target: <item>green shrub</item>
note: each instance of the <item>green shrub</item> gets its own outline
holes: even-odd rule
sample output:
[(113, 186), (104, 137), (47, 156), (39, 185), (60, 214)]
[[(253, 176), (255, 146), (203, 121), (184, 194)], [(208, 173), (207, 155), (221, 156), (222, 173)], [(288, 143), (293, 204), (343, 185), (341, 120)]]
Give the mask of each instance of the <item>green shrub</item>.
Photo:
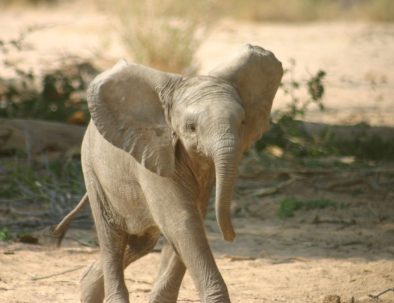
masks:
[(0, 241), (7, 241), (11, 239), (11, 235), (7, 227), (3, 227), (1, 228), (0, 229)]
[(328, 199), (322, 199), (300, 200), (292, 197), (284, 199), (280, 203), (279, 208), (277, 214), (279, 218), (284, 219), (288, 218), (293, 217), (295, 212), (300, 209), (308, 210), (319, 209), (323, 209), (329, 207), (340, 209), (347, 207), (345, 204), (336, 202)]
[[(261, 139), (256, 142), (255, 146), (258, 151), (262, 151), (269, 146), (276, 146), (284, 151), (284, 156), (293, 156), (297, 157), (312, 156), (319, 156), (329, 154), (331, 150), (309, 136), (301, 126), (300, 120), (303, 119), (306, 113), (311, 107), (316, 106), (322, 111), (324, 110), (323, 98), (325, 93), (324, 80), (327, 72), (319, 70), (303, 83), (294, 77), (296, 64), (294, 60), (290, 63), (290, 68), (285, 69), (285, 74), (289, 74), (288, 81), (282, 81), (280, 88), (284, 93), (284, 96), (288, 98), (287, 107), (272, 114), (274, 116), (271, 130), (264, 135)], [(307, 98), (300, 99), (299, 94), (301, 90), (305, 90), (308, 94)]]
[(85, 124), (89, 121), (90, 117), (86, 101), (86, 91), (89, 81), (99, 72), (89, 62), (79, 61), (73, 61), (62, 66), (56, 69), (45, 72), (42, 76), (38, 76), (30, 70), (26, 70), (13, 63), (8, 60), (7, 55), (13, 52), (25, 52), (24, 40), (29, 33), (35, 30), (30, 28), (21, 33), (19, 38), (7, 41), (0, 40), (0, 54), (2, 54), (3, 64), (17, 75), (13, 78), (3, 78), (0, 74), (0, 118), (25, 118), (49, 120), (63, 122), (69, 122), (77, 124)]

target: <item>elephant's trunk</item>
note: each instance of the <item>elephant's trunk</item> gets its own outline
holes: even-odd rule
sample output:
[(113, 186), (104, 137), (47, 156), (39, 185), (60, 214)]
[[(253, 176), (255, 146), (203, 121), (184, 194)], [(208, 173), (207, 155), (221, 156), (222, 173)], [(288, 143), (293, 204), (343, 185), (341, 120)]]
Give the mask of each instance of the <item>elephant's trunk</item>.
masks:
[(224, 240), (229, 241), (233, 241), (235, 237), (235, 233), (232, 225), (230, 208), (236, 180), (238, 162), (239, 160), (239, 149), (236, 145), (234, 140), (232, 140), (225, 145), (222, 145), (216, 149), (214, 156), (214, 161), (216, 177), (216, 189), (215, 204), (216, 216), (220, 230), (221, 230)]

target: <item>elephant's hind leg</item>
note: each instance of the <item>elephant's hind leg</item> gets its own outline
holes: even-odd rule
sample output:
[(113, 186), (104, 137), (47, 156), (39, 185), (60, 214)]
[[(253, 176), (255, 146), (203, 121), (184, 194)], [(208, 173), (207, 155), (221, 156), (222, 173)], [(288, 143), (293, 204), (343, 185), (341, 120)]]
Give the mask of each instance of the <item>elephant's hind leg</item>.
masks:
[(103, 302), (104, 298), (104, 283), (102, 267), (101, 261), (97, 260), (90, 265), (86, 270), (82, 276), (80, 281), (81, 301), (83, 303), (99, 303)]
[[(81, 303), (99, 303), (104, 301), (104, 282), (101, 258), (91, 264), (84, 273), (81, 279)], [(126, 268), (130, 264), (150, 252), (154, 248), (159, 236), (159, 232), (152, 229), (147, 231), (144, 235), (141, 236), (129, 235), (123, 259), (123, 267)]]
[(161, 261), (159, 274), (156, 281), (150, 296), (150, 303), (176, 303), (178, 295), (180, 286), (186, 270), (185, 266), (170, 244), (167, 241), (161, 253)]
[(160, 231), (156, 227), (152, 227), (145, 231), (144, 234), (139, 236), (135, 235), (128, 235), (128, 241), (124, 257), (124, 267), (125, 269), (128, 265), (152, 251), (158, 240), (160, 235)]

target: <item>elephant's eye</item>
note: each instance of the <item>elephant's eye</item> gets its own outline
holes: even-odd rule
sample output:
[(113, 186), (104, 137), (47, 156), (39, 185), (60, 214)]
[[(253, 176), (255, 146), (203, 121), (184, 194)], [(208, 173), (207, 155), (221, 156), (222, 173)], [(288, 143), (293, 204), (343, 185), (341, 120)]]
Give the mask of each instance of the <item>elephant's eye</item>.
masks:
[(194, 123), (190, 122), (189, 122), (187, 123), (186, 124), (186, 130), (191, 132), (195, 132), (196, 130), (196, 125)]

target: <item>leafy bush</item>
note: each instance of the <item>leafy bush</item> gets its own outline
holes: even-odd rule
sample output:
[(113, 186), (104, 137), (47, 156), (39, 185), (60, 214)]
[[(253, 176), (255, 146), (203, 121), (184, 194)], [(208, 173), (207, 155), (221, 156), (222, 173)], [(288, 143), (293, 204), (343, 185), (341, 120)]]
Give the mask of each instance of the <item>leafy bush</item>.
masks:
[(16, 70), (20, 78), (9, 80), (0, 79), (0, 117), (5, 118), (28, 118), (67, 122), (78, 124), (84, 124), (88, 122), (90, 117), (86, 102), (86, 91), (88, 80), (91, 76), (86, 77), (84, 74), (84, 64), (76, 64), (78, 65), (64, 67), (47, 73), (43, 76), (39, 85), (35, 85), (36, 76), (31, 72), (25, 72), (21, 70)]
[[(294, 78), (295, 65), (295, 61), (291, 61), (290, 68), (285, 70), (285, 74), (289, 74), (289, 82), (283, 81), (279, 89), (283, 91), (285, 96), (289, 98), (287, 105), (284, 109), (274, 113), (274, 119), (271, 130), (255, 143), (256, 149), (260, 151), (270, 146), (277, 146), (285, 152), (285, 155), (292, 155), (297, 157), (304, 156), (321, 156), (331, 151), (324, 147), (308, 135), (302, 128), (299, 120), (304, 118), (306, 111), (312, 106), (317, 106), (320, 110), (324, 111), (323, 97), (325, 92), (324, 83), (325, 71), (319, 70), (306, 81), (302, 83)], [(297, 95), (301, 89), (305, 89), (308, 94), (307, 98), (302, 99)]]
[[(324, 70), (319, 70), (308, 79), (302, 82), (294, 78), (296, 64), (292, 61), (290, 67), (284, 71), (289, 77), (281, 83), (280, 90), (284, 91), (284, 96), (288, 98), (287, 106), (285, 108), (273, 113), (273, 121), (271, 130), (265, 134), (261, 139), (257, 141), (255, 146), (258, 151), (274, 152), (281, 157), (306, 159), (331, 155), (340, 156), (352, 156), (358, 160), (372, 160), (377, 161), (394, 159), (394, 144), (391, 137), (387, 134), (393, 130), (388, 127), (375, 127), (372, 129), (368, 124), (362, 123), (350, 126), (330, 125), (318, 127), (319, 131), (312, 134), (306, 130), (303, 120), (307, 111), (312, 107), (317, 107), (321, 112), (325, 110), (323, 100), (325, 92), (324, 81), (326, 74)], [(299, 98), (301, 90), (307, 92), (307, 97)], [(345, 136), (342, 134), (349, 134)]]
[(295, 211), (302, 209), (306, 210), (321, 209), (325, 208), (330, 207), (341, 209), (345, 208), (347, 206), (343, 203), (339, 203), (328, 199), (324, 199), (300, 200), (292, 197), (284, 199), (280, 203), (279, 208), (277, 214), (279, 218), (284, 219), (289, 218), (294, 216)]
[[(363, 160), (371, 160), (375, 161), (390, 160), (394, 160), (394, 141), (392, 140), (392, 136), (389, 138), (384, 138), (383, 130), (379, 130), (382, 133), (368, 134), (369, 125), (361, 123), (352, 127), (360, 130), (358, 134), (350, 138), (342, 139), (336, 138), (335, 134), (330, 135), (326, 141), (324, 142), (325, 146), (331, 146), (336, 152), (338, 154), (347, 156), (348, 155), (354, 156), (358, 159)], [(394, 132), (390, 128), (389, 131)]]
[(67, 122), (78, 124), (84, 124), (88, 122), (90, 117), (86, 102), (86, 90), (89, 82), (98, 71), (88, 62), (80, 62), (74, 61), (52, 71), (48, 71), (41, 76), (38, 76), (31, 71), (27, 71), (8, 61), (6, 55), (11, 51), (24, 52), (24, 47), (23, 40), (26, 36), (22, 34), (19, 39), (7, 41), (0, 41), (0, 53), (4, 54), (3, 64), (15, 72), (17, 78), (8, 79), (0, 77), (0, 117), (5, 118), (28, 118)]
[(0, 241), (7, 241), (11, 239), (11, 235), (9, 229), (7, 227), (4, 227), (0, 228)]

